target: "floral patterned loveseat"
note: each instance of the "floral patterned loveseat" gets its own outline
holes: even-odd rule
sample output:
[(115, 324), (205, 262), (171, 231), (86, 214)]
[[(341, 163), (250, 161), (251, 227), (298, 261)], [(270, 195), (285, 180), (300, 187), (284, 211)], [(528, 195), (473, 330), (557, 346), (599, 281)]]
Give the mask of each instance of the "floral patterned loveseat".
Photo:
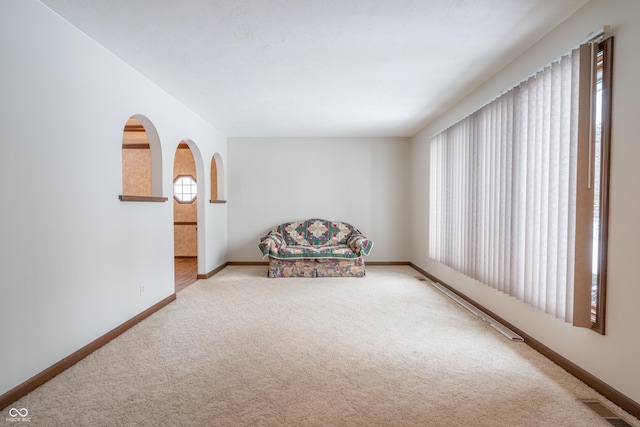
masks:
[(334, 277), (338, 276), (361, 277), (365, 276), (365, 266), (363, 256), (368, 255), (373, 245), (372, 241), (363, 236), (357, 229), (347, 223), (314, 218), (301, 221), (290, 222), (278, 225), (261, 238), (258, 246), (264, 257), (269, 257), (269, 277)]

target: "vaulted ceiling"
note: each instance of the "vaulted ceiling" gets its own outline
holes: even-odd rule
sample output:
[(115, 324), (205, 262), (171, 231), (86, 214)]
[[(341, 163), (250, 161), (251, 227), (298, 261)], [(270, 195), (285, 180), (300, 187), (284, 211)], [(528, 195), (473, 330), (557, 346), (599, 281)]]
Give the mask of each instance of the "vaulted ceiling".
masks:
[(520, 54), (588, 1), (586, 0), (146, 0), (39, 0), (58, 14), (153, 81), (228, 136), (284, 137), (289, 136), (411, 136)]

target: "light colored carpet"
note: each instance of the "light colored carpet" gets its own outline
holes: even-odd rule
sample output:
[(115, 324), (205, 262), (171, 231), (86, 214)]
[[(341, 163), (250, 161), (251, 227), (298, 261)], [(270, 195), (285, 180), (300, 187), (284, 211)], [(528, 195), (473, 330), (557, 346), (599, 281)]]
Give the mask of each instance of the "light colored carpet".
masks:
[[(60, 426), (256, 426), (610, 426), (576, 399), (594, 397), (619, 414), (621, 410), (526, 345), (510, 341), (426, 283), (416, 280), (417, 272), (409, 267), (367, 266), (367, 278), (266, 279), (266, 266), (237, 267), (232, 265), (208, 280), (199, 281), (179, 293), (177, 300), (9, 407), (27, 408), (33, 425)], [(633, 425), (640, 425), (636, 419), (624, 413), (625, 419)]]

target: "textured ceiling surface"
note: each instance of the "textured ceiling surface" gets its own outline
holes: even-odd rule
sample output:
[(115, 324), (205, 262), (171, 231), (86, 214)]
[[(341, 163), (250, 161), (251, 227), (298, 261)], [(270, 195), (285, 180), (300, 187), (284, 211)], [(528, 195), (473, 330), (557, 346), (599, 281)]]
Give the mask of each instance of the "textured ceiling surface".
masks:
[(584, 4), (586, 0), (182, 0), (39, 0), (55, 12), (146, 76), (228, 136), (284, 137), (289, 136), (411, 136), (513, 59)]

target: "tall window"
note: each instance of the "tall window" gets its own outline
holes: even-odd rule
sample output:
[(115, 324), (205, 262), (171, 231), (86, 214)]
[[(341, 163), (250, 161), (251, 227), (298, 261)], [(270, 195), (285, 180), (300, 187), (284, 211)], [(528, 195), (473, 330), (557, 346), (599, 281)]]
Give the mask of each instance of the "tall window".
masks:
[[(595, 84), (598, 78), (590, 76), (596, 62), (588, 44), (559, 59), (514, 88), (431, 139), (430, 190), (430, 233), (429, 254), (431, 258), (577, 326), (597, 327), (597, 318), (604, 319), (604, 306), (601, 300), (592, 301), (593, 241), (598, 241), (598, 266), (606, 257), (606, 233), (602, 217), (607, 171), (599, 170), (598, 181), (594, 181), (595, 152), (600, 151), (603, 164), (608, 162), (602, 149), (605, 143), (597, 143), (596, 121), (592, 121), (592, 105), (598, 105)], [(595, 294), (603, 298), (604, 291), (600, 277), (607, 273), (599, 267), (595, 273), (598, 278)], [(604, 190), (594, 197), (593, 185)], [(603, 84), (601, 93), (611, 93)]]
[(595, 77), (594, 106), (593, 111), (594, 117), (592, 165), (593, 177), (593, 206), (592, 227), (593, 233), (592, 268), (591, 320), (594, 328), (604, 334), (605, 318), (604, 314), (606, 290), (607, 262), (608, 212), (609, 174), (611, 126), (611, 99), (612, 79), (613, 39), (610, 38), (594, 46), (596, 57), (594, 73)]

